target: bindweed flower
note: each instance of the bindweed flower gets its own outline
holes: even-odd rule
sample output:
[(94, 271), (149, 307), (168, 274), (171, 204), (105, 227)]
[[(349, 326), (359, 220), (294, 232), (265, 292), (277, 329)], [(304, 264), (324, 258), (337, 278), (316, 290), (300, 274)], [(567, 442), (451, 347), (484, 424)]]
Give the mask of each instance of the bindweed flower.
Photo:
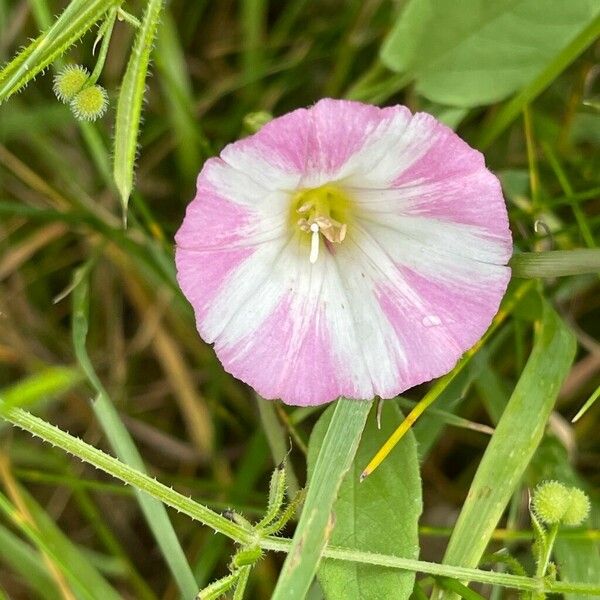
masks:
[(197, 193), (176, 236), (176, 262), (180, 286), (194, 308), (199, 332), (214, 348), (226, 370), (255, 388), (260, 395), (297, 405), (321, 404), (343, 396), (356, 399), (387, 398), (450, 371), (461, 355), (481, 337), (496, 312), (510, 276), (511, 239), (505, 205), (497, 178), (486, 169), (483, 157), (432, 116), (397, 106), (382, 109), (356, 102), (325, 99), (310, 108), (296, 110), (266, 124), (259, 132), (225, 147), (219, 158), (208, 159), (198, 178)]

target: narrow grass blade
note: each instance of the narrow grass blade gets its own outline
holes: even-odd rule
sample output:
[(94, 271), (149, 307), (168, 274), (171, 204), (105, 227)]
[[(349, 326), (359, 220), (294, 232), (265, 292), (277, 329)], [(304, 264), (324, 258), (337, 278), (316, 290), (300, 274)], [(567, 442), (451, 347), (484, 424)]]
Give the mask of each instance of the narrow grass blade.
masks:
[(590, 397), (580, 409), (572, 420), (573, 423), (577, 422), (589, 409), (597, 400), (600, 396), (600, 387), (599, 385)]
[(38, 37), (5, 67), (0, 73), (0, 104), (22, 88), (38, 74), (59, 57), (91, 28), (109, 9), (118, 4), (120, 0), (73, 0), (49, 30)]
[[(145, 468), (143, 461), (133, 441), (94, 370), (86, 350), (86, 343), (88, 328), (88, 281), (84, 277), (73, 292), (73, 304), (72, 331), (75, 354), (97, 395), (96, 399), (92, 405), (95, 414), (117, 456), (124, 462), (143, 472)], [(198, 589), (190, 567), (164, 507), (161, 503), (143, 494), (138, 493), (137, 498), (146, 520), (182, 594), (186, 597), (192, 598)], [(76, 272), (75, 279), (79, 277)]]
[(36, 373), (23, 379), (9, 387), (0, 390), (0, 397), (5, 404), (9, 406), (27, 406), (48, 398), (56, 396), (69, 390), (82, 380), (82, 374), (78, 369), (66, 367), (56, 367), (52, 366), (43, 369)]
[(180, 172), (188, 182), (193, 182), (200, 168), (202, 156), (207, 157), (210, 153), (210, 147), (193, 112), (195, 101), (192, 90), (192, 85), (187, 69), (184, 53), (179, 40), (175, 22), (170, 12), (166, 11), (163, 20), (157, 34), (156, 63), (163, 94), (166, 102), (167, 115), (170, 121), (177, 144), (175, 150)]
[(123, 213), (123, 222), (126, 223), (128, 202), (133, 186), (135, 162), (139, 130), (147, 76), (151, 54), (163, 5), (163, 0), (149, 0), (139, 29), (137, 33), (120, 91), (117, 107), (113, 160), (113, 174), (116, 185), (120, 193)]
[(14, 534), (4, 526), (0, 526), (0, 560), (19, 576), (20, 580), (24, 582), (31, 591), (35, 592), (37, 598), (45, 600), (60, 600), (61, 597), (52, 579), (49, 575), (37, 550)]
[(523, 473), (540, 442), (560, 387), (572, 364), (576, 347), (574, 337), (557, 314), (548, 304), (544, 302), (541, 322), (538, 322), (533, 350), (480, 464), (446, 550), (443, 563), (471, 567), (477, 565)]
[(590, 248), (559, 250), (540, 252), (531, 252), (516, 254), (511, 258), (510, 265), (514, 277), (521, 278), (552, 277), (600, 273), (600, 249)]
[(9, 485), (19, 496), (19, 502), (24, 506), (14, 506), (3, 497), (1, 504), (2, 509), (21, 530), (37, 544), (44, 553), (51, 557), (52, 563), (59, 567), (67, 582), (67, 586), (74, 591), (76, 597), (91, 600), (102, 598), (106, 600), (118, 600), (122, 597), (105, 579), (86, 557), (60, 529), (55, 523), (54, 519), (44, 511), (24, 489), (13, 482)]
[(341, 398), (337, 402), (320, 450), (309, 485), (305, 504), (288, 554), (271, 600), (299, 600), (303, 599), (311, 584), (333, 527), (331, 522), (333, 505), (343, 479), (352, 464), (372, 402), (357, 401)]

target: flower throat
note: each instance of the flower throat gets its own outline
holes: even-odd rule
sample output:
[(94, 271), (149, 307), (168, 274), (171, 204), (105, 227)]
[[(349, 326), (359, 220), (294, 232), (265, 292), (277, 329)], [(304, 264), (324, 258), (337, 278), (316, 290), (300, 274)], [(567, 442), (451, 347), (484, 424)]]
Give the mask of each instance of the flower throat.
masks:
[(296, 227), (310, 235), (310, 252), (309, 259), (312, 264), (316, 263), (319, 255), (320, 237), (323, 236), (326, 247), (333, 252), (335, 244), (341, 244), (346, 236), (349, 217), (350, 200), (346, 192), (334, 185), (327, 184), (316, 188), (302, 189), (295, 193), (292, 199), (292, 218)]

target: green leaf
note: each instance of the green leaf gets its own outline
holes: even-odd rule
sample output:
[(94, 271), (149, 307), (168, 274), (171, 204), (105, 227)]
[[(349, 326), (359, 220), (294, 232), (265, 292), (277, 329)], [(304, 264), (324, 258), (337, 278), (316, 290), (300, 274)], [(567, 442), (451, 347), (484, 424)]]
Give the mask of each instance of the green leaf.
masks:
[(38, 74), (59, 57), (91, 28), (109, 9), (118, 4), (120, 0), (73, 0), (67, 7), (51, 28), (33, 41), (0, 72), (0, 103), (22, 88)]
[(520, 479), (542, 438), (546, 424), (561, 385), (569, 370), (573, 360), (576, 346), (574, 336), (550, 305), (544, 303), (541, 321), (536, 323), (536, 335), (533, 350), (494, 433), (480, 464), (446, 550), (444, 563), (465, 566), (477, 565)]
[(453, 0), (411, 0), (403, 11), (382, 48), (381, 59), (392, 70), (408, 74), (416, 81), (416, 90), (427, 98), (445, 104), (468, 107), (492, 103), (505, 98), (531, 81), (600, 13), (600, 4), (595, 0), (571, 0), (567, 2), (543, 2), (536, 0), (465, 0), (459, 3)]
[(147, 76), (151, 54), (163, 5), (165, 0), (149, 0), (141, 25), (137, 33), (134, 44), (123, 80), (117, 106), (113, 160), (113, 173), (116, 184), (121, 196), (124, 223), (126, 223), (128, 201), (133, 187), (134, 170), (139, 130)]
[[(385, 401), (382, 412), (382, 429), (378, 431), (375, 411), (371, 411), (354, 461), (342, 484), (334, 508), (335, 524), (330, 543), (349, 548), (414, 558), (419, 555), (418, 520), (422, 510), (420, 477), (415, 438), (411, 431), (404, 437), (397, 447), (376, 472), (359, 484), (359, 478), (363, 465), (392, 432), (395, 426), (403, 417), (394, 401)], [(364, 600), (386, 598), (402, 599), (410, 596), (414, 584), (415, 574), (372, 565), (326, 560), (321, 564), (318, 575), (319, 582), (327, 598), (350, 598)], [(308, 459), (309, 478), (313, 469), (332, 414), (332, 409), (328, 409), (312, 431)]]
[(332, 508), (342, 481), (353, 461), (364, 426), (372, 402), (352, 400), (341, 398), (335, 403), (332, 416), (320, 448), (311, 477), (303, 510), (288, 554), (271, 600), (300, 600), (304, 598), (312, 582), (325, 547), (331, 534), (331, 526)]

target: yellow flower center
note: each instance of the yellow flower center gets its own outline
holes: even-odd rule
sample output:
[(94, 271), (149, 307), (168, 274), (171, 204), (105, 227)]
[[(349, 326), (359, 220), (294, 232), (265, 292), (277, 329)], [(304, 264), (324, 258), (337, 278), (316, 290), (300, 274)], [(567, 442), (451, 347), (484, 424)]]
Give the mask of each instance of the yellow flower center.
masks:
[(346, 237), (350, 213), (351, 200), (345, 191), (332, 184), (328, 184), (315, 188), (301, 189), (292, 198), (290, 219), (296, 228), (310, 236), (310, 252), (309, 261), (314, 264), (318, 258), (321, 235), (325, 240), (326, 245), (331, 251), (332, 247), (327, 244), (341, 244)]

